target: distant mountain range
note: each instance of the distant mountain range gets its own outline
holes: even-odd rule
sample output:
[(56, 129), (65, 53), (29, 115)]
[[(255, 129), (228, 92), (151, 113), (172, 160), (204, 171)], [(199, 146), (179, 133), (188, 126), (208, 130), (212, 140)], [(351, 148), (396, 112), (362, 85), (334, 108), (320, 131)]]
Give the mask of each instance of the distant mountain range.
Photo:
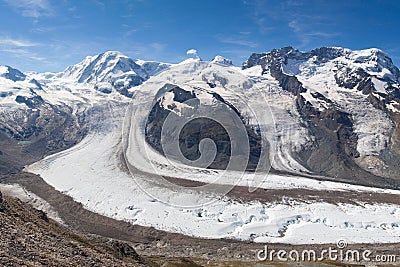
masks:
[[(180, 102), (178, 97), (187, 92), (193, 94), (188, 98), (200, 98), (203, 91), (218, 99), (223, 99), (227, 106), (235, 109), (249, 129), (248, 134), (253, 136), (253, 148), (257, 150), (257, 129), (265, 131), (271, 152), (268, 159), (273, 171), (326, 177), (347, 182), (386, 187), (400, 188), (400, 72), (385, 53), (377, 48), (357, 51), (335, 47), (323, 47), (307, 52), (301, 52), (290, 46), (264, 53), (253, 53), (241, 68), (232, 65), (231, 61), (220, 56), (209, 62), (194, 57), (178, 64), (172, 64), (131, 59), (119, 52), (111, 51), (89, 57), (59, 73), (23, 73), (9, 66), (0, 66), (0, 173), (18, 172), (24, 165), (35, 162), (49, 154), (64, 150), (77, 144), (88, 134), (97, 114), (108, 112), (103, 106), (112, 105), (127, 106), (138, 90), (152, 78), (170, 72), (176, 80), (166, 80), (157, 90), (168, 84), (171, 95), (169, 106), (160, 103), (166, 99), (159, 99), (159, 110), (152, 112), (152, 122), (162, 121), (166, 113), (176, 112)], [(228, 96), (224, 89), (233, 90), (236, 95), (245, 97), (250, 108), (261, 109), (267, 103), (275, 119), (274, 129), (258, 125), (246, 108)], [(179, 76), (189, 73), (202, 89), (189, 88), (179, 81)], [(157, 151), (163, 152), (157, 147), (160, 129), (152, 128), (146, 139)], [(200, 134), (188, 130), (189, 135), (196, 136), (195, 145), (207, 134), (212, 137), (221, 136), (219, 131)], [(258, 88), (267, 97), (262, 101), (259, 95), (248, 93), (251, 88)], [(213, 166), (227, 166), (221, 161), (228, 160), (221, 154)], [(189, 157), (196, 157), (198, 150), (186, 147)], [(229, 154), (231, 150), (221, 145), (222, 154)], [(245, 78), (237, 78), (235, 73), (239, 73)], [(254, 151), (252, 160), (258, 156)]]

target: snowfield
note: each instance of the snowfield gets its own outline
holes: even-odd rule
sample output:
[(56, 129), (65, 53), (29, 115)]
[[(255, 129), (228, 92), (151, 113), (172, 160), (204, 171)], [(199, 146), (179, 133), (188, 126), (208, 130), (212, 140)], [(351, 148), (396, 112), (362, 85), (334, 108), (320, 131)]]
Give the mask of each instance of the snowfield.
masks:
[[(167, 71), (154, 76), (135, 89), (133, 101), (125, 117), (126, 105), (112, 105), (112, 101), (92, 103), (98, 107), (108, 111), (94, 120), (90, 134), (76, 146), (48, 157), (25, 168), (26, 171), (38, 174), (49, 184), (83, 204), (87, 209), (116, 219), (171, 232), (205, 238), (230, 238), (260, 242), (279, 242), (297, 244), (322, 243), (335, 243), (341, 238), (350, 243), (400, 242), (400, 206), (389, 204), (333, 204), (321, 202), (308, 203), (295, 201), (283, 201), (270, 203), (238, 201), (208, 191), (169, 185), (161, 176), (166, 176), (196, 181), (217, 183), (226, 185), (255, 186), (268, 189), (287, 189), (300, 188), (314, 190), (353, 191), (396, 194), (400, 196), (400, 191), (363, 187), (335, 182), (319, 181), (298, 176), (268, 175), (262, 172), (255, 175), (243, 172), (208, 170), (200, 169), (169, 161), (148, 146), (144, 140), (144, 123), (155, 94), (166, 83), (205, 87), (209, 81), (217, 85), (213, 90), (248, 114), (254, 114), (261, 129), (270, 129), (271, 150), (270, 154), (275, 168), (297, 172), (308, 170), (290, 158), (290, 150), (308, 142), (299, 117), (291, 107), (295, 98), (279, 88), (273, 78), (267, 75), (261, 76), (258, 68), (242, 71), (219, 58), (212, 63), (204, 62), (199, 59), (191, 59), (169, 67)], [(359, 149), (369, 153), (379, 150), (379, 144), (370, 145), (366, 138)], [(302, 64), (297, 62), (284, 71), (296, 71)], [(365, 130), (366, 124), (359, 120), (359, 133)], [(373, 132), (375, 138), (380, 132)], [(307, 78), (302, 81), (307, 85)], [(238, 95), (245, 99), (238, 99)], [(251, 102), (252, 106), (245, 105)]]

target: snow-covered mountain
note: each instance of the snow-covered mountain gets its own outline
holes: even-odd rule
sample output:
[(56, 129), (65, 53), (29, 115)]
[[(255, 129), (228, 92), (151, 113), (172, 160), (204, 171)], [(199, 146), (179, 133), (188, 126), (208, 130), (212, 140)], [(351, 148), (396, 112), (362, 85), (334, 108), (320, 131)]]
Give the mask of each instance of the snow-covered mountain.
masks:
[(150, 77), (169, 67), (170, 64), (137, 60), (138, 63), (119, 52), (110, 51), (99, 55), (85, 58), (82, 62), (69, 67), (61, 73), (39, 73), (29, 72), (25, 74), (18, 70), (8, 66), (0, 66), (0, 135), (5, 137), (0, 140), (0, 172), (16, 171), (26, 164), (36, 161), (49, 153), (65, 149), (77, 143), (87, 134), (87, 130), (90, 124), (90, 117), (111, 105), (125, 105), (130, 101), (131, 91)]
[(3, 104), (7, 102), (12, 103), (17, 100), (16, 96), (19, 96), (18, 101), (22, 100), (22, 98), (29, 98), (37, 96), (36, 91), (40, 91), (42, 88), (40, 84), (34, 79), (29, 77), (18, 70), (13, 68), (9, 66), (0, 66), (0, 99)]
[(385, 53), (378, 49), (371, 49), (356, 51), (340, 48), (321, 48), (308, 52), (302, 52), (289, 47), (265, 53), (259, 54), (252, 54), (243, 65), (243, 69), (261, 68), (262, 76), (269, 76), (278, 81), (280, 87), (291, 94), (296, 102), (296, 107), (301, 119), (306, 125), (308, 134), (313, 140), (308, 142), (300, 149), (294, 152), (301, 165), (321, 174), (330, 176), (349, 177), (359, 176), (364, 180), (377, 179), (368, 174), (395, 178), (399, 176), (399, 150), (400, 78), (399, 70)]
[[(75, 129), (84, 129), (92, 115), (108, 109), (110, 105), (127, 106), (133, 93), (150, 90), (146, 83), (153, 84), (157, 79), (157, 91), (167, 84), (185, 88), (191, 83), (188, 90), (211, 92), (234, 107), (249, 127), (262, 130), (265, 141), (269, 143), (269, 163), (274, 170), (324, 176), (358, 183), (392, 185), (398, 185), (400, 140), (399, 134), (400, 86), (399, 70), (385, 53), (377, 49), (354, 51), (342, 48), (321, 48), (308, 52), (301, 52), (290, 47), (259, 54), (252, 54), (241, 69), (232, 65), (230, 60), (217, 55), (210, 63), (197, 58), (190, 58), (179, 64), (171, 64), (131, 59), (119, 52), (111, 51), (89, 57), (59, 73), (23, 73), (10, 67), (1, 67), (0, 72), (2, 111), (4, 115), (2, 121), (3, 132), (15, 139), (29, 141), (46, 127), (36, 127), (34, 132), (31, 127), (36, 121), (18, 119), (18, 124), (25, 125), (21, 129), (14, 125), (17, 117), (8, 115), (10, 111), (22, 118), (38, 112), (43, 124), (50, 125), (44, 114), (64, 114), (73, 118)], [(274, 122), (260, 122), (258, 118), (267, 107), (274, 118)], [(72, 144), (78, 142), (86, 133), (82, 130), (79, 136)]]
[(109, 51), (98, 55), (86, 57), (82, 62), (69, 67), (63, 72), (58, 75), (59, 78), (68, 79), (81, 83), (93, 85), (95, 89), (104, 93), (111, 93), (113, 89), (128, 97), (132, 96), (128, 89), (140, 85), (150, 77), (167, 68), (168, 68), (169, 64), (156, 62), (148, 62), (140, 60), (135, 61), (128, 57), (117, 51)]

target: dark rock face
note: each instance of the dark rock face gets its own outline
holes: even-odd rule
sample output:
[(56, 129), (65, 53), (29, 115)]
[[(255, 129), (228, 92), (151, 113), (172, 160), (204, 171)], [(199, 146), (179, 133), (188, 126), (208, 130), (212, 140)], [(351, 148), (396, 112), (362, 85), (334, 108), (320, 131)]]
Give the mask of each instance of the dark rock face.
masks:
[(7, 70), (7, 72), (3, 74), (0, 74), (1, 76), (7, 79), (11, 80), (15, 82), (17, 81), (21, 81), (25, 80), (26, 76), (26, 75), (21, 72), (20, 71), (9, 66), (6, 66)]
[(363, 94), (367, 95), (369, 94), (375, 89), (370, 77), (366, 78), (364, 78), (364, 79), (360, 81), (357, 87), (357, 90), (362, 91)]
[(145, 80), (145, 79), (137, 75), (129, 74), (120, 77), (118, 78), (124, 82), (113, 81), (111, 84), (117, 91), (118, 92), (123, 95), (130, 98), (132, 97), (132, 93), (127, 90), (131, 88), (142, 84)]
[(345, 66), (338, 66), (338, 69), (333, 72), (335, 72), (334, 76), (337, 84), (341, 87), (352, 89), (356, 87), (362, 80), (368, 77), (368, 75), (364, 70), (360, 69), (358, 69), (355, 71), (352, 69)]
[[(175, 103), (169, 104), (166, 109), (161, 103), (161, 98), (166, 92), (174, 94), (173, 100), (179, 103), (184, 103), (191, 106), (195, 110), (199, 110), (201, 104), (194, 91), (188, 91), (183, 89), (178, 86), (168, 84), (159, 90), (155, 98), (156, 101), (148, 116), (145, 134), (146, 140), (151, 146), (164, 155), (166, 154), (164, 145), (173, 142), (173, 137), (179, 136), (179, 147), (180, 151), (187, 160), (191, 161), (198, 160), (201, 155), (201, 141), (207, 139), (213, 140), (217, 150), (214, 160), (207, 168), (226, 169), (229, 163), (231, 156), (236, 156), (234, 151), (242, 151), (245, 153), (245, 149), (240, 149), (240, 147), (248, 145), (250, 149), (246, 165), (248, 170), (254, 170), (257, 166), (261, 151), (261, 137), (259, 132), (245, 123), (244, 119), (236, 108), (225, 100), (219, 95), (213, 92), (208, 93), (218, 102), (218, 105), (206, 107), (211, 110), (210, 114), (214, 113), (218, 115), (224, 123), (229, 124), (228, 128), (234, 127), (232, 119), (232, 112), (238, 117), (246, 132), (248, 140), (248, 144), (244, 144), (231, 139), (230, 135), (227, 131), (226, 126), (210, 117), (190, 117), (194, 114), (186, 114), (182, 112), (181, 117), (172, 112), (176, 107)], [(177, 120), (184, 120), (185, 123), (179, 132), (175, 129), (171, 130), (166, 137), (167, 141), (162, 144), (162, 133), (166, 119), (171, 116)], [(177, 157), (173, 152), (167, 156)]]
[(49, 222), (49, 219), (46, 213), (47, 212), (45, 212), (41, 210), (37, 210), (37, 212), (38, 218), (39, 218), (44, 221), (47, 222)]
[[(281, 67), (282, 63), (288, 60), (288, 53), (296, 50), (290, 47), (286, 47), (279, 50), (273, 50), (269, 53), (259, 54), (252, 54), (247, 62), (243, 64), (243, 69), (248, 68), (257, 65), (261, 65), (263, 72), (270, 71), (271, 75), (278, 81), (280, 85), (283, 89), (292, 93), (296, 95), (299, 93), (306, 92), (306, 89), (302, 85), (295, 76), (284, 74)], [(296, 56), (300, 56), (300, 51), (299, 54)]]
[(201, 154), (199, 149), (200, 141), (206, 138), (212, 139), (215, 143), (218, 152), (213, 162), (209, 167), (221, 169), (226, 169), (228, 165), (229, 160), (231, 153), (231, 142), (230, 138), (228, 134), (222, 125), (215, 121), (207, 118), (199, 118), (190, 121), (185, 125), (180, 133), (179, 138), (179, 146), (183, 154), (187, 159), (191, 160), (195, 160), (200, 158)]
[(359, 92), (360, 90), (364, 95), (368, 95), (375, 91), (376, 91), (370, 75), (362, 69), (354, 70), (345, 66), (338, 66), (338, 70), (335, 70), (334, 76), (337, 84), (341, 87), (343, 87), (348, 89), (352, 89), (356, 88)]
[(394, 188), (399, 188), (399, 184), (393, 180), (377, 176), (359, 167), (354, 161), (360, 156), (357, 147), (358, 138), (354, 131), (353, 121), (350, 114), (333, 108), (322, 111), (317, 110), (307, 102), (301, 101), (297, 101), (298, 108), (303, 119), (307, 123), (307, 127), (310, 135), (314, 136), (314, 140), (311, 146), (306, 147), (295, 156), (301, 163), (316, 174), (335, 178), (345, 182), (367, 184), (365, 185)]
[(35, 79), (31, 79), (29, 82), (33, 84), (37, 87), (38, 90), (43, 90), (42, 85)]
[(275, 79), (279, 80), (280, 85), (283, 89), (292, 93), (295, 94), (306, 92), (306, 90), (302, 85), (295, 76), (291, 76), (284, 74), (281, 70), (277, 71), (276, 72), (271, 70), (272, 71), (271, 73)]
[(254, 66), (261, 65), (261, 59), (265, 57), (268, 54), (266, 53), (254, 53), (252, 54), (251, 54), (247, 61), (243, 63), (242, 68), (243, 69), (250, 68)]
[(343, 55), (346, 53), (343, 49), (338, 48), (324, 47), (315, 49), (309, 52), (302, 52), (289, 46), (279, 49), (274, 49), (270, 52), (257, 54), (258, 53), (253, 53), (249, 58), (242, 66), (243, 69), (249, 68), (257, 65), (266, 66), (270, 66), (272, 62), (287, 64), (289, 59), (303, 60), (307, 60), (313, 57), (316, 57), (316, 60), (322, 63), (333, 59)]
[(173, 87), (172, 89), (168, 90), (168, 92), (172, 92), (174, 95), (174, 96), (173, 100), (179, 102), (179, 103), (183, 103), (189, 100), (195, 99), (196, 97), (194, 93), (194, 92), (187, 91), (178, 87)]
[(322, 62), (326, 62), (335, 58), (342, 56), (346, 53), (345, 51), (339, 48), (329, 47), (320, 47), (322, 48), (317, 48), (307, 53), (300, 53), (303, 54), (306, 59), (310, 58), (314, 56), (317, 56), (318, 61)]
[(42, 104), (43, 104), (44, 101), (43, 100), (40, 96), (37, 95), (33, 97), (29, 98), (22, 96), (18, 95), (15, 100), (17, 103), (24, 104), (29, 108), (36, 108)]
[(118, 241), (113, 241), (111, 242), (111, 246), (122, 258), (126, 258), (127, 257), (133, 259), (138, 263), (141, 264), (145, 264), (145, 261), (140, 256), (131, 246), (126, 243)]
[(0, 212), (2, 212), (4, 210), (2, 205), (3, 203), (3, 197), (1, 191), (0, 192)]
[(330, 109), (322, 111), (317, 110), (307, 102), (302, 101), (298, 101), (298, 108), (303, 119), (308, 122), (308, 128), (310, 132), (316, 139), (311, 150), (305, 150), (299, 153), (300, 158), (314, 171), (320, 174), (336, 177), (347, 175), (347, 168), (343, 167), (338, 168), (338, 165), (344, 166), (356, 164), (352, 163), (352, 158), (358, 157), (359, 155), (356, 149), (357, 141), (357, 136), (353, 131), (353, 123), (350, 114), (334, 109)]
[(87, 131), (86, 122), (86, 117), (90, 114), (82, 114), (78, 117), (72, 114), (69, 108), (61, 106), (54, 106), (47, 103), (43, 103), (35, 105), (36, 109), (19, 110), (13, 111), (13, 120), (0, 120), (0, 149), (3, 153), (0, 157), (0, 173), (14, 173), (19, 171), (25, 165), (36, 161), (51, 153), (54, 153), (68, 148), (76, 144), (85, 136)]

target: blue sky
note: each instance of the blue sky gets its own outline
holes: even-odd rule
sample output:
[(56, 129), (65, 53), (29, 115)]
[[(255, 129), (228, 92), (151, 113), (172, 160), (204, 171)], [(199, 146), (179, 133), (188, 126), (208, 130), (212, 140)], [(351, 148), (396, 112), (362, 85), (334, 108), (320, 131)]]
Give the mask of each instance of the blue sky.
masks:
[(195, 48), (202, 59), (209, 60), (219, 54), (232, 59), (235, 65), (239, 65), (253, 52), (262, 52), (290, 45), (301, 50), (308, 50), (323, 46), (339, 46), (355, 49), (378, 47), (389, 54), (397, 66), (400, 66), (400, 1), (379, 0), (371, 1), (366, 0), (304, 1), (287, 0), (275, 1), (249, 0), (153, 0), (77, 0), (0, 0), (0, 65), (9, 65), (24, 71), (59, 71), (82, 60), (85, 56), (97, 54), (109, 50), (117, 50), (133, 58), (171, 62), (178, 62), (187, 58), (186, 51)]

